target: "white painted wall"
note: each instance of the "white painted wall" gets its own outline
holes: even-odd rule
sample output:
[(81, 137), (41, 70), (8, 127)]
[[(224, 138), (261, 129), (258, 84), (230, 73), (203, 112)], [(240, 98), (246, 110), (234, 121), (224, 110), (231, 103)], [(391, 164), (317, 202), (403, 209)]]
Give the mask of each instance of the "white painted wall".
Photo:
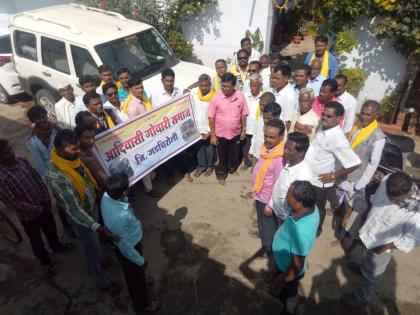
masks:
[(380, 101), (385, 95), (390, 94), (397, 85), (403, 78), (406, 72), (406, 58), (401, 54), (396, 51), (389, 40), (378, 40), (375, 35), (369, 29), (374, 20), (369, 21), (364, 18), (356, 22), (357, 27), (356, 29), (359, 45), (350, 53), (344, 54), (339, 57), (340, 61), (340, 67), (358, 67), (364, 70), (368, 77), (363, 88), (358, 95), (359, 102), (369, 99)]
[(202, 14), (183, 23), (183, 32), (187, 39), (194, 44), (194, 53), (203, 61), (204, 65), (213, 67), (215, 59), (233, 57), (233, 52), (240, 48), (240, 41), (245, 35), (246, 30), (249, 29), (253, 32), (259, 27), (264, 39), (264, 52), (268, 52), (272, 36), (273, 10), (271, 0), (219, 0), (218, 6), (213, 6), (206, 8)]

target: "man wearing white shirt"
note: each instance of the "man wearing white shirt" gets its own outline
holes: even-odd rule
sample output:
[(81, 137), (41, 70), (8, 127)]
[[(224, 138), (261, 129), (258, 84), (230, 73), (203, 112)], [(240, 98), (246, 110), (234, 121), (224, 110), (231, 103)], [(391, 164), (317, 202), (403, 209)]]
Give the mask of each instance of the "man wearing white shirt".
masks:
[(272, 71), (270, 79), (270, 83), (272, 88), (271, 92), (273, 93), (276, 98), (276, 102), (281, 106), (282, 111), (280, 119), (284, 121), (287, 130), (289, 129), (291, 121), (296, 110), (295, 97), (295, 93), (291, 85), (288, 83), (292, 72), (290, 67), (286, 65), (282, 65), (280, 66), (276, 66)]
[(198, 130), (202, 136), (202, 139), (197, 144), (197, 158), (198, 164), (197, 169), (194, 174), (195, 177), (199, 177), (203, 172), (206, 177), (210, 176), (213, 172), (215, 164), (215, 147), (210, 142), (210, 131), (209, 122), (207, 115), (209, 104), (216, 91), (211, 90), (211, 80), (210, 76), (206, 74), (202, 74), (198, 79), (199, 86), (191, 91), (191, 95), (193, 99), (194, 107), (194, 113)]
[[(320, 120), (317, 114), (313, 111), (312, 106), (314, 99), (314, 93), (312, 89), (306, 88), (302, 88), (299, 92), (299, 110), (295, 114), (290, 127), (289, 131), (292, 132), (297, 131), (302, 132), (309, 136), (311, 141), (314, 137), (319, 124)], [(303, 131), (302, 126), (304, 129)]]
[(302, 65), (298, 67), (297, 67), (294, 72), (294, 83), (293, 88), (295, 95), (295, 101), (296, 109), (298, 112), (299, 108), (299, 98), (300, 92), (302, 89), (311, 88), (311, 84), (309, 83), (309, 79), (311, 71), (311, 69), (309, 65)]
[(341, 224), (341, 228), (346, 230), (352, 238), (357, 235), (353, 235), (360, 226), (359, 221), (361, 217), (361, 213), (365, 210), (364, 206), (365, 196), (365, 188), (371, 180), (380, 162), (383, 150), (386, 140), (386, 136), (378, 126), (377, 120), (380, 113), (380, 104), (375, 101), (368, 101), (363, 104), (361, 110), (360, 121), (351, 129), (348, 137), (351, 147), (359, 157), (362, 163), (361, 167), (347, 175), (343, 181), (339, 185), (339, 192), (343, 194), (345, 205), (345, 214)]
[(254, 134), (251, 141), (251, 146), (249, 152), (250, 155), (252, 155), (253, 165), (257, 162), (260, 157), (260, 152), (261, 146), (264, 142), (264, 128), (266, 123), (270, 120), (275, 119), (279, 119), (281, 113), (281, 109), (280, 105), (274, 102), (266, 103), (268, 101), (275, 99), (271, 92), (265, 92), (260, 98), (260, 111), (257, 112), (257, 118), (255, 123), (255, 127)]
[(62, 128), (67, 129), (73, 129), (76, 125), (75, 120), (75, 116), (81, 111), (87, 110), (81, 98), (74, 95), (74, 90), (70, 83), (62, 82), (57, 90), (62, 97), (54, 106), (57, 122)]
[[(168, 68), (163, 70), (161, 76), (162, 87), (151, 94), (150, 101), (153, 107), (154, 108), (158, 107), (171, 100), (181, 95), (182, 95), (182, 91), (178, 88), (174, 86), (175, 80), (175, 74), (173, 70)], [(175, 170), (177, 167), (184, 177), (188, 182), (192, 182), (194, 180), (190, 175), (188, 167), (188, 159), (186, 151), (182, 151), (177, 155), (166, 162), (162, 165), (162, 169), (167, 176), (167, 183), (170, 187), (174, 184)]]
[(418, 189), (408, 174), (401, 172), (396, 172), (384, 178), (372, 199), (372, 205), (367, 214), (367, 219), (359, 231), (359, 237), (365, 249), (359, 272), (362, 276), (362, 280), (360, 286), (353, 294), (344, 296), (341, 301), (344, 304), (351, 307), (357, 307), (368, 305), (375, 293), (375, 288), (379, 283), (393, 255), (393, 251), (397, 249), (405, 253), (410, 252), (420, 244), (420, 194)]
[(260, 57), (260, 62), (261, 68), (260, 75), (261, 75), (263, 80), (263, 84), (264, 90), (266, 90), (270, 88), (270, 77), (271, 73), (270, 62), (270, 56), (266, 54), (265, 54)]
[(355, 121), (357, 108), (358, 108), (358, 104), (356, 99), (354, 96), (347, 92), (347, 84), (348, 80), (345, 75), (340, 74), (334, 77), (336, 81), (338, 86), (335, 96), (337, 97), (337, 101), (341, 103), (344, 107), (345, 111), (343, 130), (345, 134), (349, 133), (353, 126)]
[(317, 96), (318, 96), (323, 82), (326, 78), (321, 75), (321, 71), (322, 65), (319, 59), (314, 59), (311, 64), (311, 72), (309, 80), (310, 87), (314, 92), (316, 97)]
[[(339, 124), (344, 114), (344, 108), (339, 102), (329, 101), (325, 105), (321, 118), (321, 128), (316, 134), (307, 153), (305, 158), (313, 170), (315, 177), (313, 183), (315, 187), (317, 195), (317, 206), (320, 212), (320, 223), (317, 234), (319, 236), (322, 231), (322, 226), (326, 213), (326, 208), (327, 194), (335, 190), (334, 185), (335, 181), (340, 178), (355, 170), (360, 166), (361, 160), (352, 149)], [(340, 169), (336, 167), (338, 161), (341, 165)]]
[(257, 111), (259, 107), (260, 96), (262, 95), (262, 77), (258, 74), (252, 74), (250, 78), (249, 85), (249, 92), (244, 93), (247, 102), (249, 113), (247, 117), (246, 133), (246, 137), (242, 144), (241, 156), (243, 161), (243, 165), (240, 170), (244, 171), (248, 169), (248, 168), (252, 166), (252, 162), (249, 158), (249, 154), (252, 140), (255, 130), (256, 126), (257, 115)]
[(163, 104), (181, 95), (182, 95), (182, 91), (177, 87), (174, 86), (175, 80), (175, 74), (172, 69), (168, 68), (163, 71), (161, 75), (161, 81), (163, 86), (155, 91), (151, 93), (150, 101), (154, 107), (158, 107)]
[[(248, 53), (249, 58), (249, 62), (254, 61), (259, 61), (261, 56), (260, 52), (259, 52), (252, 47), (252, 43), (250, 39), (248, 38), (243, 38), (240, 43), (241, 47), (241, 49), (245, 49)], [(233, 60), (233, 64), (237, 64), (238, 63), (237, 58), (237, 54), (235, 54)]]
[(308, 136), (305, 135), (299, 132), (294, 132), (288, 134), (284, 149), (284, 157), (286, 160), (286, 165), (281, 171), (273, 189), (271, 200), (267, 206), (272, 210), (280, 221), (283, 222), (290, 213), (290, 209), (287, 203), (286, 197), (288, 189), (293, 182), (297, 180), (308, 181), (312, 183), (314, 175), (307, 161), (304, 160), (305, 156), (310, 144)]

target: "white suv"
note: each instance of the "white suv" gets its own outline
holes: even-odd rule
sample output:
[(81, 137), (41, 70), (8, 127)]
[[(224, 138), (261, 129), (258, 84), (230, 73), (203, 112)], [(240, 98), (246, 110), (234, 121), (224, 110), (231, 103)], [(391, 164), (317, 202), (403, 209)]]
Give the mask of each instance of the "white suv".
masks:
[(0, 103), (9, 103), (15, 99), (23, 93), (18, 77), (18, 75), (13, 65), (12, 60), (12, 49), (10, 39), (9, 21), (10, 15), (8, 14), (0, 14)]
[(23, 89), (35, 97), (37, 103), (43, 106), (53, 115), (54, 104), (59, 98), (57, 87), (63, 81), (68, 82), (74, 86), (76, 95), (83, 95), (78, 83), (78, 77), (88, 74), (93, 75), (98, 75), (97, 66), (104, 64), (110, 65), (115, 71), (122, 67), (128, 68), (135, 76), (139, 76), (143, 79), (146, 92), (150, 95), (151, 89), (161, 86), (160, 77), (161, 70), (166, 67), (172, 68), (176, 75), (175, 85), (181, 88), (189, 88), (195, 85), (200, 74), (205, 73), (213, 76), (214, 70), (200, 65), (179, 61), (158, 32), (150, 25), (127, 19), (121, 14), (75, 4), (48, 7), (16, 14), (11, 22), (11, 29), (14, 60)]

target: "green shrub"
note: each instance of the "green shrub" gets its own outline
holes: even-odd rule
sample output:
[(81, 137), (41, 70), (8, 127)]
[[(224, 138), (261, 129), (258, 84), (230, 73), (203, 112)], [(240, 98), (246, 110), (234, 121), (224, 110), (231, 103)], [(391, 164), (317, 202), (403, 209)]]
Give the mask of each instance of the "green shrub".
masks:
[(362, 89), (367, 78), (367, 76), (364, 72), (364, 71), (359, 68), (340, 68), (339, 73), (344, 75), (346, 76), (348, 80), (347, 86), (347, 91), (356, 97), (360, 91)]
[(185, 37), (179, 32), (175, 31), (170, 31), (167, 36), (167, 41), (169, 45), (177, 56), (177, 57), (181, 59), (185, 59), (191, 56), (193, 51), (193, 45), (187, 41)]
[(396, 105), (397, 100), (398, 96), (399, 90), (397, 87), (391, 94), (384, 96), (380, 102), (381, 108), (381, 121), (386, 123), (390, 123), (392, 118), (393, 111)]

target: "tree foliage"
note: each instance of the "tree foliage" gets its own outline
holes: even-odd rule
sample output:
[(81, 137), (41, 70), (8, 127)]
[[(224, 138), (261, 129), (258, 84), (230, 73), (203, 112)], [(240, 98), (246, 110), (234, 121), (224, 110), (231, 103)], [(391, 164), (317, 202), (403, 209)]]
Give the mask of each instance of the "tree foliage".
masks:
[(193, 47), (182, 34), (182, 28), (181, 23), (186, 19), (201, 12), (206, 6), (218, 4), (218, 0), (169, 0), (165, 1), (149, 0), (81, 0), (82, 3), (89, 6), (98, 7), (101, 5), (103, 9), (118, 12), (124, 15), (125, 17), (149, 24), (156, 28), (162, 35), (169, 44), (177, 56), (182, 59), (190, 57), (193, 51)]
[[(327, 33), (335, 38), (336, 35), (350, 32), (355, 25), (356, 18), (362, 17), (375, 18), (378, 20), (375, 24), (377, 37), (390, 39), (397, 50), (409, 58), (413, 57), (420, 54), (420, 0), (324, 0), (306, 0), (291, 8), (291, 12), (300, 16), (318, 27), (318, 33)], [(351, 37), (347, 35), (341, 38), (347, 37), (351, 41)], [(342, 41), (342, 46), (348, 45)]]

